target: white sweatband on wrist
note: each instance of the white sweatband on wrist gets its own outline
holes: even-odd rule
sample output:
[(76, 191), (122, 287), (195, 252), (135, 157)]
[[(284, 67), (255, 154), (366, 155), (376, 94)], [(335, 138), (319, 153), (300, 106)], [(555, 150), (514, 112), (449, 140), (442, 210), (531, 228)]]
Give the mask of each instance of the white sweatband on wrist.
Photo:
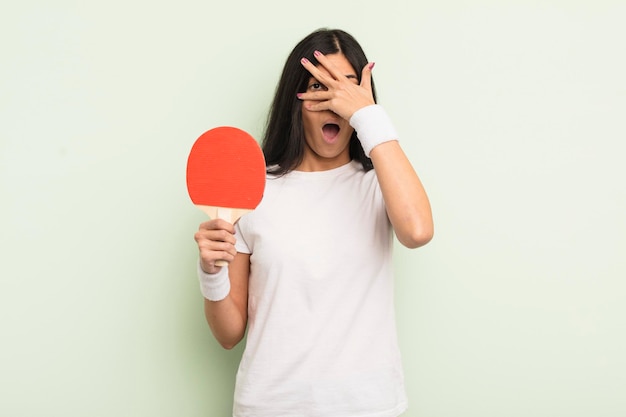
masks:
[(349, 121), (350, 125), (356, 130), (358, 137), (365, 152), (366, 156), (370, 156), (371, 150), (379, 144), (393, 140), (398, 140), (398, 135), (390, 119), (385, 111), (380, 105), (375, 104), (367, 106), (356, 111), (351, 117)]
[(202, 269), (200, 261), (198, 263), (197, 271), (200, 284), (200, 289), (203, 297), (211, 301), (219, 301), (224, 299), (230, 293), (230, 283), (228, 271), (228, 266), (222, 267), (220, 271), (214, 274), (208, 274)]

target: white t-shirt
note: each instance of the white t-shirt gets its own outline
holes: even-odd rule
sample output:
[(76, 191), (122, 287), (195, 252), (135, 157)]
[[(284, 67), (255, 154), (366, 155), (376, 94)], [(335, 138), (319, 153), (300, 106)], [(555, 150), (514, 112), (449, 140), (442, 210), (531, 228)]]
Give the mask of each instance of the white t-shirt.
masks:
[(393, 296), (392, 251), (392, 232), (375, 172), (363, 170), (360, 163), (354, 161), (335, 169), (319, 172), (293, 171), (281, 177), (268, 176), (263, 200), (256, 210), (240, 219), (237, 225), (237, 251), (251, 254), (249, 289), (247, 342), (237, 375), (233, 416), (241, 417), (397, 417), (407, 406), (400, 355), (397, 342)]

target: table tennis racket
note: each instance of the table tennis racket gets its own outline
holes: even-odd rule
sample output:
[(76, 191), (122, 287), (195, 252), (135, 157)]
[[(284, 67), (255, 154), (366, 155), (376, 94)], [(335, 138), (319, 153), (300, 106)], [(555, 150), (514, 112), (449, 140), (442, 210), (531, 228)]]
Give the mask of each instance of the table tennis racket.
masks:
[[(262, 150), (252, 136), (240, 129), (228, 126), (220, 126), (207, 131), (196, 140), (191, 149), (187, 163), (186, 180), (188, 193), (193, 203), (212, 219), (221, 218), (233, 224), (243, 215), (255, 209), (262, 199), (265, 186), (266, 167)], [(216, 261), (217, 266), (225, 266), (227, 261)]]

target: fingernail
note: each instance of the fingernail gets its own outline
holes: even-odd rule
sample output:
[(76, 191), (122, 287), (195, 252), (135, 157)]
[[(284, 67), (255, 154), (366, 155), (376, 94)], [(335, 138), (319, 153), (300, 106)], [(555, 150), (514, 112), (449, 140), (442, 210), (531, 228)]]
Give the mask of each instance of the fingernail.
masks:
[(302, 96), (302, 93), (297, 93), (297, 97), (299, 100)]
[(375, 66), (375, 62), (373, 62), (369, 64), (369, 68), (371, 71), (374, 67)]
[(322, 55), (321, 52), (320, 52), (317, 50), (314, 51), (314, 56), (317, 56), (315, 57)]
[(303, 64), (309, 63), (309, 60), (306, 58), (302, 58), (301, 61), (302, 65)]

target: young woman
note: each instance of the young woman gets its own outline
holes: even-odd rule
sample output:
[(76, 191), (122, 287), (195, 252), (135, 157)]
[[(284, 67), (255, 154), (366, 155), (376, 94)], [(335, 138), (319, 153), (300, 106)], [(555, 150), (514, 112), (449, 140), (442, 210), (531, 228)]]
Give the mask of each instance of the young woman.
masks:
[[(262, 147), (269, 170), (263, 200), (256, 210), (242, 217), (235, 226), (218, 219), (202, 223), (195, 236), (200, 252), (198, 269), (208, 324), (217, 340), (228, 350), (241, 341), (247, 329), (246, 346), (237, 375), (233, 416), (238, 417), (295, 417), (318, 416), (347, 417), (398, 417), (407, 407), (394, 315), (392, 257), (393, 232), (404, 246), (414, 249), (429, 242), (434, 233), (429, 201), (420, 180), (400, 146), (397, 135), (385, 111), (375, 101), (372, 68), (358, 42), (349, 34), (339, 30), (318, 30), (299, 42), (287, 59), (270, 112)], [(215, 260), (227, 259), (228, 267), (215, 267)]]

